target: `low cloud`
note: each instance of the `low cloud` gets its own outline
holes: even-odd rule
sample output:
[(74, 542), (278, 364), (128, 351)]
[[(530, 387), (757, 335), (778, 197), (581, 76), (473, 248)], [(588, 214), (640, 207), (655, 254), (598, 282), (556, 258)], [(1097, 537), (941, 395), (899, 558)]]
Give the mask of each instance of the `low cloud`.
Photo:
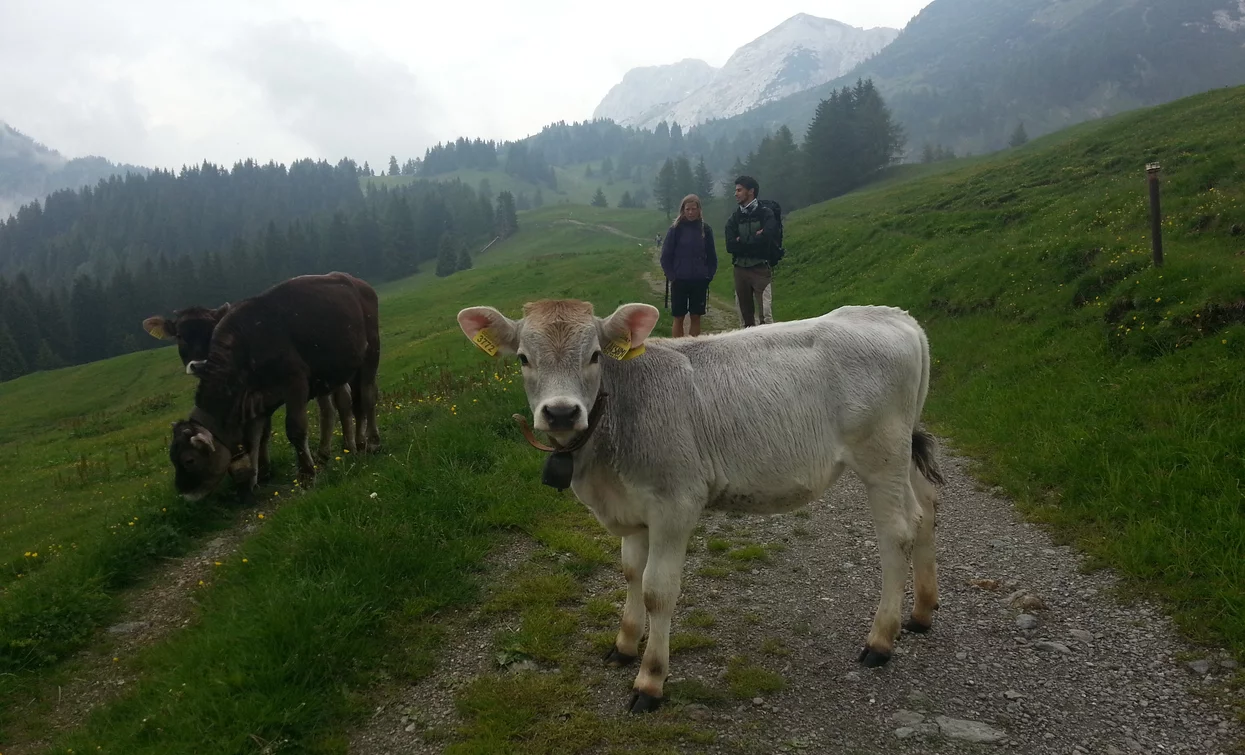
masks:
[(259, 27), (225, 49), (217, 59), (254, 87), (253, 106), (264, 109), (274, 126), (306, 145), (318, 156), (333, 160), (345, 156), (374, 163), (394, 153), (402, 158), (420, 156), (433, 140), (434, 125), (446, 118), (444, 112), (405, 64), (382, 55), (349, 51), (307, 25), (298, 22)]

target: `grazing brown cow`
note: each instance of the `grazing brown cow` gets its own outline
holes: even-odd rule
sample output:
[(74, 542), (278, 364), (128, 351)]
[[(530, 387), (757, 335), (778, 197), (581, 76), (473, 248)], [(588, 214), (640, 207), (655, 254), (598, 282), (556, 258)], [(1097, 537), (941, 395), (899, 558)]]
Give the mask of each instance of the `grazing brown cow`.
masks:
[[(214, 309), (196, 306), (173, 311), (173, 318), (158, 316), (149, 317), (143, 321), (143, 328), (153, 337), (164, 340), (174, 340), (177, 344), (179, 355), (186, 370), (190, 374), (189, 364), (193, 361), (205, 360), (208, 355), (212, 333), (220, 319), (229, 311), (229, 302)], [(340, 413), (344, 437), (353, 421), (349, 385), (337, 386), (331, 395), (316, 396), (320, 412), (320, 440), (317, 453), (321, 461), (327, 461), (332, 451), (332, 437), (335, 420), (334, 403)], [(265, 429), (258, 452), (258, 474), (261, 481), (268, 478), (268, 442), (271, 435), (270, 422)]]
[(256, 481), (255, 458), (265, 422), (280, 405), (287, 405), (286, 432), (299, 457), (300, 476), (314, 477), (314, 463), (307, 445), (306, 403), (310, 397), (329, 394), (336, 385), (350, 384), (355, 430), (344, 432), (346, 449), (353, 451), (363, 442), (369, 452), (379, 449), (380, 439), (375, 420), (376, 379), (380, 350), (377, 295), (366, 282), (344, 273), (297, 276), (232, 306), (214, 329), (207, 359), (190, 361), (187, 368), (200, 380), (190, 418), (174, 423), (169, 455), (175, 470), (175, 489), (188, 500), (198, 500), (211, 492), (228, 472), (232, 476), (243, 500), (249, 497)]

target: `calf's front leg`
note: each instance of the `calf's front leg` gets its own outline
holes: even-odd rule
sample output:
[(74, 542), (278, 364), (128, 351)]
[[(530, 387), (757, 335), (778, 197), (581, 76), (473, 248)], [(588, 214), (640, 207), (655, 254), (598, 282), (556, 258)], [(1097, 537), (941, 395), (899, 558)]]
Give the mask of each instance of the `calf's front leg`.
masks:
[(636, 660), (639, 654), (638, 645), (645, 629), (647, 617), (643, 593), (643, 577), (648, 557), (648, 534), (646, 530), (638, 534), (623, 537), (621, 558), (623, 575), (627, 583), (627, 594), (620, 627), (615, 643), (605, 657), (605, 662), (613, 667), (628, 665)]
[(681, 578), (690, 531), (681, 527), (650, 527), (648, 557), (642, 578), (643, 603), (649, 617), (649, 635), (641, 665), (633, 684), (633, 690), (628, 708), (632, 714), (656, 710), (664, 700), (663, 695), (664, 682), (669, 674), (669, 648), (671, 620), (681, 587)]

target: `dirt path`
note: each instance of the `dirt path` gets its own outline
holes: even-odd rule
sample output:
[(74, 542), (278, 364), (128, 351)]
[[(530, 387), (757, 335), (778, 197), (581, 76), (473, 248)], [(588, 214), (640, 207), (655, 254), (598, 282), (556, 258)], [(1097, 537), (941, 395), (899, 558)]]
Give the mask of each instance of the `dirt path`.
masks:
[[(679, 752), (977, 753), (996, 748), (1036, 754), (1229, 753), (1241, 742), (1242, 730), (1222, 698), (1224, 685), (1234, 673), (1225, 655), (1197, 653), (1178, 638), (1170, 622), (1149, 605), (1116, 603), (1113, 578), (1105, 572), (1082, 574), (1072, 550), (1054, 546), (1039, 528), (1021, 521), (1009, 502), (977, 487), (966, 473), (966, 462), (942, 449), (941, 462), (949, 483), (943, 492), (938, 529), (941, 605), (932, 634), (901, 636), (892, 663), (881, 669), (865, 669), (856, 662), (880, 589), (878, 554), (862, 486), (850, 472), (826, 498), (799, 514), (770, 517), (708, 515), (688, 560), (673, 632), (691, 649), (674, 653), (664, 716), (713, 732), (712, 744), (680, 745)], [(460, 724), (454, 697), (476, 678), (514, 673), (498, 668), (492, 639), (507, 624), (476, 615), (455, 624), (440, 670), (414, 686), (390, 691), (367, 726), (354, 734), (350, 751), (358, 755), (440, 752)], [(603, 721), (620, 718), (635, 669), (602, 670), (589, 686), (590, 705)], [(732, 697), (730, 668), (743, 660), (781, 680), (782, 690)], [(625, 585), (616, 568), (604, 567), (588, 580), (585, 599), (607, 595), (620, 612), (617, 590)], [(587, 672), (600, 665), (592, 651), (577, 656)], [(529, 673), (559, 673), (533, 664)]]
[[(734, 303), (725, 301), (710, 290), (705, 313), (702, 322), (702, 327), (705, 332), (715, 332), (739, 327), (739, 320), (734, 311)], [(664, 297), (666, 284), (661, 273), (660, 262), (660, 247), (652, 247), (655, 271), (646, 272), (642, 275), (652, 291), (657, 295)], [(663, 310), (664, 316), (668, 316), (668, 310)]]
[(116, 623), (97, 633), (89, 646), (77, 652), (50, 676), (36, 696), (23, 703), (29, 715), (20, 717), (13, 742), (3, 744), (4, 755), (25, 755), (45, 750), (56, 735), (82, 725), (92, 710), (119, 697), (139, 676), (127, 663), (143, 648), (160, 641), (194, 621), (198, 591), (212, 582), (212, 574), (217, 564), (227, 559), (251, 533), (257, 530), (284, 503), (282, 497), (270, 495), (279, 491), (288, 502), (292, 493), (289, 487), (263, 486), (257, 492), (257, 505), (236, 510), (230, 523), (212, 535), (192, 553), (168, 560), (139, 585), (119, 595), (124, 608)]
[(608, 225), (587, 223), (569, 218), (562, 218), (554, 221), (554, 223), (565, 223), (595, 229), (638, 242), (647, 243), (646, 239), (632, 235), (617, 228)]

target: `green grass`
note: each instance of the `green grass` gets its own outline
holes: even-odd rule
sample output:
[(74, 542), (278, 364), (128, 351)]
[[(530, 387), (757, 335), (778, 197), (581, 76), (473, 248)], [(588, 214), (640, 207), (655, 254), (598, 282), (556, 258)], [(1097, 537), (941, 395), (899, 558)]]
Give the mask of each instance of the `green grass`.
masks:
[[(296, 742), (307, 751), (334, 751), (335, 727), (357, 710), (355, 694), (381, 670), (392, 678), (427, 672), (425, 615), (476, 595), (474, 568), (499, 532), (516, 527), (538, 533), (574, 506), (539, 484), (540, 457), (523, 443), (509, 414), (527, 409), (513, 364), (490, 361), (464, 340), (453, 317), (462, 306), (487, 302), (514, 314), (522, 302), (540, 296), (584, 296), (606, 311), (626, 301), (652, 298), (640, 276), (650, 260), (603, 248), (590, 255), (564, 254), (463, 273), (431, 285), (417, 281), (385, 287), (383, 298), (382, 430), (387, 453), (326, 469), (313, 489), (294, 497), (218, 569), (196, 597), (199, 620), (135, 658), (120, 659), (140, 672), (144, 681), (60, 743), (77, 751), (148, 752), (238, 748), (252, 736)], [(184, 504), (171, 493), (163, 447), (169, 421), (189, 410), (192, 385), (179, 374), (173, 350), (165, 349), (13, 381), (0, 386), (0, 407), (10, 439), (5, 448), (23, 463), (4, 465), (3, 595), (0, 610), (0, 702), (44, 694), (40, 673), (89, 640), (94, 629), (117, 615), (117, 591), (140, 580), (164, 556), (179, 554), (235, 510), (228, 490), (209, 504)], [(525, 622), (539, 654), (554, 655), (566, 620), (553, 611)], [(571, 565), (606, 559), (597, 542), (559, 530), (551, 545), (572, 554)], [(288, 443), (278, 437), (273, 444), (278, 475), (292, 471)], [(75, 433), (74, 417), (102, 413), (95, 429)], [(84, 482), (75, 477), (74, 459), (84, 455), (89, 465)], [(0, 714), (0, 742), (20, 723)], [(391, 637), (410, 637), (392, 653), (381, 652)], [(150, 451), (126, 466), (132, 443)], [(63, 403), (35, 400), (47, 391), (67, 397)], [(21, 721), (18, 731), (37, 728), (37, 722)]]
[(734, 656), (729, 660), (725, 677), (732, 695), (741, 699), (750, 699), (762, 694), (781, 691), (785, 686), (785, 681), (782, 676), (752, 662), (746, 656)]

